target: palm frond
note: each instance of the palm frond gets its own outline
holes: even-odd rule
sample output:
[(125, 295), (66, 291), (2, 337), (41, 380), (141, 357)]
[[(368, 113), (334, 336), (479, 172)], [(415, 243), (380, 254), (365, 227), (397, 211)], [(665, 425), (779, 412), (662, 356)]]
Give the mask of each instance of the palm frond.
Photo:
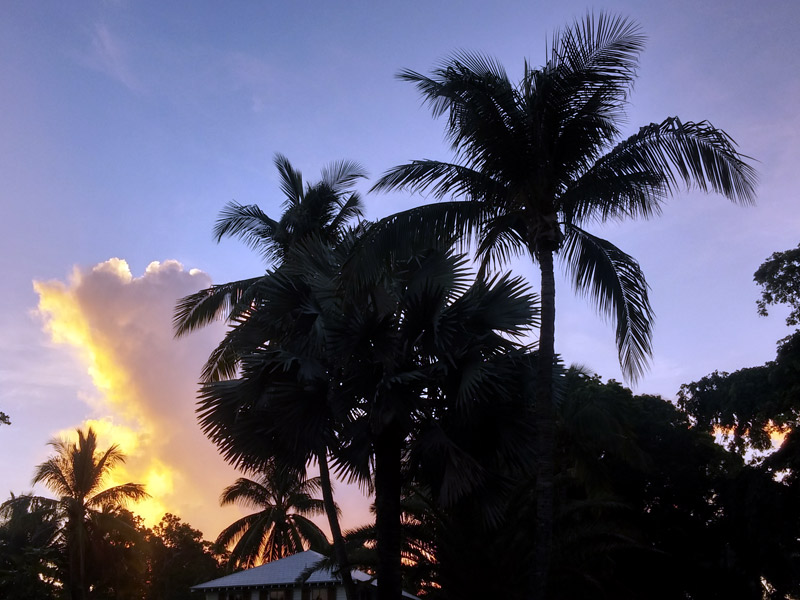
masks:
[(364, 167), (355, 161), (345, 160), (340, 160), (329, 164), (323, 168), (321, 175), (321, 183), (327, 186), (338, 196), (358, 180), (368, 177), (368, 175)]
[(361, 197), (358, 193), (354, 192), (346, 196), (338, 196), (339, 211), (334, 216), (327, 228), (332, 232), (336, 232), (338, 238), (342, 237), (346, 228), (347, 223), (355, 219), (361, 219), (364, 215), (364, 206)]
[(235, 318), (248, 304), (248, 292), (253, 290), (253, 286), (263, 277), (253, 278), (215, 285), (184, 297), (179, 300), (176, 306), (173, 317), (173, 326), (176, 337), (180, 337), (218, 320)]
[(57, 495), (72, 495), (74, 492), (72, 483), (68, 478), (65, 466), (56, 456), (44, 462), (37, 466), (32, 481), (33, 486), (41, 482)]
[(89, 504), (94, 507), (98, 507), (102, 508), (109, 507), (123, 506), (129, 502), (137, 502), (151, 496), (145, 491), (144, 485), (133, 483), (128, 483), (106, 489), (96, 494), (89, 500)]
[(599, 312), (610, 318), (616, 327), (616, 336), (620, 362), (625, 373), (634, 381), (640, 377), (646, 367), (651, 350), (652, 327), (654, 316), (648, 297), (648, 287), (638, 263), (611, 243), (588, 233), (574, 226), (570, 226), (566, 228), (566, 237), (563, 251), (566, 264), (576, 290), (588, 296), (597, 306)]
[[(753, 167), (746, 162), (747, 157), (738, 152), (732, 138), (706, 121), (698, 123), (683, 122), (676, 117), (671, 117), (658, 124), (652, 123), (619, 144), (599, 162), (597, 169), (600, 176), (609, 177), (614, 171), (620, 171), (624, 174), (641, 173), (655, 182), (662, 176), (666, 179), (662, 184), (668, 193), (672, 193), (680, 180), (688, 187), (716, 192), (739, 204), (748, 205), (754, 202), (757, 176)], [(647, 197), (631, 197), (617, 208), (610, 206), (604, 208), (605, 213), (612, 217), (645, 214), (651, 211), (645, 204)]]
[(466, 246), (471, 235), (486, 217), (487, 207), (481, 203), (465, 201), (451, 201), (417, 207), (384, 218), (368, 227), (352, 246), (342, 266), (342, 278), (355, 284), (357, 289), (380, 277), (386, 266), (396, 256), (412, 256), (426, 249), (448, 247), (456, 243), (456, 250), (461, 249), (457, 243), (458, 239)]
[(279, 173), (281, 190), (286, 198), (284, 202), (284, 210), (300, 205), (304, 197), (304, 192), (302, 174), (293, 168), (289, 160), (284, 155), (277, 153), (274, 159), (274, 163)]
[(261, 509), (271, 506), (274, 499), (271, 491), (261, 483), (247, 478), (238, 478), (233, 484), (224, 489), (220, 497), (220, 505), (223, 506), (231, 504), (240, 504), (245, 507)]
[(278, 231), (279, 223), (269, 217), (256, 205), (242, 205), (235, 202), (230, 202), (222, 210), (214, 228), (214, 238), (219, 242), (222, 238), (227, 236), (239, 238), (250, 248), (259, 252), (264, 260), (269, 264), (280, 255), (280, 249), (275, 240), (275, 236)]
[(560, 72), (563, 77), (568, 77), (576, 81), (583, 81), (588, 90), (587, 95), (593, 95), (595, 89), (599, 86), (607, 87), (612, 84), (619, 92), (625, 92), (632, 82), (638, 63), (638, 58), (644, 46), (645, 38), (639, 25), (625, 18), (602, 12), (596, 18), (590, 11), (582, 21), (576, 20), (572, 26), (554, 35), (550, 54), (547, 61), (547, 69)]
[(373, 186), (370, 191), (385, 191), (399, 189), (407, 189), (413, 192), (423, 192), (428, 191), (438, 200), (448, 196), (473, 200), (502, 197), (504, 191), (503, 186), (486, 174), (466, 166), (431, 160), (419, 160), (387, 170)]

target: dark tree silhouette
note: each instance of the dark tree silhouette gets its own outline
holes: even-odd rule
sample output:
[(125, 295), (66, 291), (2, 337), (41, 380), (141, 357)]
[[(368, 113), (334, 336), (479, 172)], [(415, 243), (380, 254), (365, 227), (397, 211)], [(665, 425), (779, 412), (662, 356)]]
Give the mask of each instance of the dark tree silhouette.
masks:
[(251, 567), (262, 562), (270, 562), (309, 549), (324, 553), (330, 545), (323, 532), (307, 517), (324, 514), (324, 502), (312, 496), (320, 491), (320, 478), (305, 479), (290, 471), (267, 464), (256, 480), (241, 478), (224, 490), (220, 498), (221, 505), (238, 504), (258, 511), (238, 520), (219, 533), (216, 543), (223, 547), (231, 547), (230, 562), (231, 567)]
[[(215, 234), (218, 241), (227, 236), (238, 237), (261, 254), (268, 266), (282, 266), (294, 248), (312, 238), (327, 247), (341, 243), (352, 220), (362, 217), (362, 203), (359, 195), (351, 189), (354, 182), (365, 176), (363, 169), (354, 162), (340, 161), (323, 170), (321, 179), (318, 183), (304, 185), (301, 173), (293, 168), (285, 157), (277, 154), (275, 161), (285, 198), (283, 216), (276, 222), (256, 206), (228, 205), (217, 222)], [(272, 273), (262, 276), (212, 287), (181, 299), (177, 307), (174, 322), (177, 335), (182, 335), (222, 317), (233, 325), (223, 340), (210, 356), (204, 368), (203, 381), (209, 384), (235, 376), (243, 358), (265, 347), (271, 338), (291, 336), (295, 333), (279, 326), (282, 318), (272, 319), (263, 298), (272, 284)], [(307, 436), (314, 444), (299, 451), (301, 462), (313, 458), (319, 465), (325, 509), (332, 534), (334, 547), (348, 599), (355, 600), (355, 589), (351, 578), (334, 500), (328, 464), (327, 435), (317, 435), (306, 426)], [(248, 458), (250, 468), (265, 460), (263, 455)], [(245, 460), (245, 453), (238, 453), (234, 461)]]
[(60, 517), (63, 523), (61, 532), (67, 553), (68, 573), (68, 590), (72, 600), (87, 600), (90, 583), (87, 578), (87, 564), (90, 559), (92, 532), (98, 530), (97, 525), (115, 519), (114, 510), (127, 502), (144, 499), (147, 495), (142, 484), (130, 483), (108, 488), (103, 487), (104, 479), (114, 467), (126, 459), (116, 444), (105, 450), (98, 449), (96, 433), (90, 427), (86, 432), (77, 429), (77, 443), (64, 439), (54, 439), (49, 444), (57, 451), (54, 456), (37, 466), (32, 483), (43, 483), (56, 495)]
[(447, 115), (447, 132), (458, 162), (419, 160), (389, 170), (373, 188), (430, 191), (436, 198), (452, 197), (456, 200), (411, 210), (392, 219), (403, 222), (408, 231), (447, 236), (477, 234), (479, 254), (485, 267), (524, 253), (538, 264), (541, 277), (541, 321), (536, 399), (539, 439), (537, 554), (532, 596), (544, 598), (552, 532), (554, 422), (552, 381), (555, 341), (555, 296), (554, 257), (561, 257), (577, 290), (593, 299), (601, 312), (615, 322), (620, 361), (626, 374), (635, 380), (644, 370), (651, 348), (652, 315), (645, 280), (637, 262), (608, 241), (592, 235), (583, 228), (594, 221), (655, 216), (663, 201), (681, 184), (719, 193), (738, 203), (753, 202), (755, 174), (727, 135), (707, 122), (687, 122), (674, 117), (642, 127), (637, 133), (620, 142), (621, 124), (644, 39), (636, 24), (602, 13), (596, 18), (591, 15), (555, 35), (545, 65), (534, 69), (526, 61), (520, 81), (513, 84), (501, 65), (489, 57), (462, 52), (447, 60), (429, 77), (406, 69), (398, 77), (415, 84), (435, 116)]

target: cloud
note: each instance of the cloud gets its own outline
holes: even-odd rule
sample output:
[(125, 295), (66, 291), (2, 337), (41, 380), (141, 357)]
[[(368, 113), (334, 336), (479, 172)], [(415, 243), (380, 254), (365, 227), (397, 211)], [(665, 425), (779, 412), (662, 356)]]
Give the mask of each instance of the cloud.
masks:
[(52, 340), (73, 349), (86, 367), (95, 388), (83, 395), (92, 416), (79, 426), (92, 426), (99, 432), (103, 446), (117, 443), (128, 456), (127, 464), (114, 474), (112, 485), (132, 481), (146, 484), (152, 499), (132, 508), (152, 526), (165, 511), (176, 513), (211, 537), (237, 517), (236, 509), (221, 509), (218, 504), (218, 495), (238, 474), (222, 460), (197, 426), (194, 410), (197, 381), (202, 364), (222, 333), (222, 326), (207, 328), (183, 339), (173, 339), (171, 320), (176, 299), (211, 284), (207, 275), (197, 270), (187, 271), (176, 261), (152, 262), (141, 277), (133, 277), (126, 261), (114, 258), (88, 269), (76, 268), (67, 282), (57, 281), (35, 282), (34, 287), (39, 296), (38, 312)]
[(91, 50), (84, 60), (85, 65), (110, 77), (134, 92), (142, 92), (141, 83), (134, 75), (129, 65), (127, 50), (121, 40), (112, 34), (108, 27), (103, 24), (95, 24), (91, 37)]
[[(66, 283), (59, 280), (33, 283), (39, 298), (38, 313), (52, 342), (70, 347), (86, 367), (94, 388), (82, 394), (91, 414), (80, 426), (92, 426), (98, 433), (102, 445), (118, 444), (128, 457), (126, 464), (115, 472), (108, 484), (115, 485), (131, 481), (145, 484), (152, 498), (131, 508), (152, 526), (166, 511), (175, 513), (211, 538), (241, 515), (237, 507), (218, 507), (219, 493), (241, 475), (222, 461), (214, 446), (201, 432), (194, 413), (197, 382), (202, 365), (223, 334), (223, 325), (210, 326), (177, 340), (172, 335), (172, 314), (177, 299), (211, 285), (211, 279), (200, 270), (185, 270), (178, 261), (151, 262), (142, 276), (134, 277), (126, 261), (114, 257), (89, 269), (76, 267)], [(337, 498), (344, 511), (342, 526), (356, 527), (371, 519), (368, 508), (370, 502), (355, 486), (338, 485)], [(54, 437), (74, 436), (74, 431), (60, 431)], [(325, 518), (314, 518), (327, 531)]]

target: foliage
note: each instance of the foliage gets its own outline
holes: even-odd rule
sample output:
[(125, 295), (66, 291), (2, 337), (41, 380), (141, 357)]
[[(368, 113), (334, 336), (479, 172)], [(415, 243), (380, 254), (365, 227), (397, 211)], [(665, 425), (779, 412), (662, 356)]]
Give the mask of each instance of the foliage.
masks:
[(11, 424), (10, 417), (6, 414), (4, 412), (0, 411), (0, 424), (10, 425)]
[(758, 367), (749, 367), (731, 373), (715, 372), (695, 382), (682, 385), (678, 394), (678, 406), (690, 416), (695, 427), (704, 431), (720, 434), (729, 440), (729, 448), (741, 454), (753, 450), (764, 452), (772, 448), (774, 436), (787, 442), (795, 436), (800, 408), (800, 333), (796, 332), (780, 342), (775, 360)]
[(190, 591), (191, 586), (222, 576), (224, 572), (212, 543), (204, 540), (202, 532), (193, 528), (175, 515), (167, 513), (154, 528), (145, 531), (147, 546), (148, 574), (147, 579), (148, 583), (145, 596), (145, 600), (190, 600), (196, 596)]
[(758, 269), (754, 275), (754, 279), (762, 288), (762, 297), (757, 302), (759, 315), (768, 316), (768, 306), (783, 304), (789, 305), (790, 313), (785, 320), (788, 326), (797, 326), (800, 322), (800, 244), (797, 248), (773, 253)]
[(24, 600), (46, 600), (55, 598), (58, 590), (57, 581), (60, 556), (58, 545), (59, 523), (53, 504), (31, 495), (12, 496), (0, 506), (0, 597)]
[(270, 562), (309, 549), (324, 553), (330, 545), (323, 532), (307, 517), (324, 514), (323, 500), (313, 498), (312, 494), (320, 492), (320, 478), (306, 479), (287, 469), (278, 468), (272, 463), (267, 463), (256, 480), (241, 478), (224, 490), (220, 498), (221, 505), (239, 504), (249, 508), (256, 508), (258, 512), (245, 516), (224, 529), (215, 542), (222, 547), (232, 547), (229, 566), (233, 568), (249, 568), (263, 562)]
[[(152, 529), (145, 529), (140, 519), (127, 510), (107, 507), (90, 516), (91, 561), (87, 566), (87, 579), (92, 582), (88, 597), (94, 600), (140, 599), (149, 600), (191, 600), (190, 587), (222, 575), (224, 571), (211, 543), (202, 539), (202, 533), (169, 513)], [(30, 495), (13, 495), (0, 506), (0, 597), (24, 600), (60, 600), (69, 596), (69, 552), (66, 545), (58, 504), (48, 499)]]
[(117, 446), (113, 445), (104, 451), (98, 449), (96, 433), (90, 428), (86, 432), (77, 429), (77, 443), (64, 439), (54, 439), (49, 444), (55, 449), (56, 454), (36, 467), (33, 483), (43, 483), (59, 497), (57, 501), (61, 528), (61, 536), (67, 556), (67, 573), (65, 580), (72, 600), (86, 600), (93, 581), (101, 577), (92, 570), (101, 567), (101, 558), (105, 556), (101, 549), (104, 536), (130, 528), (120, 517), (119, 507), (124, 503), (141, 499), (147, 496), (141, 484), (129, 483), (103, 489), (104, 480), (110, 471), (126, 459)]
[(451, 202), (417, 208), (388, 219), (412, 232), (437, 238), (475, 237), (483, 268), (505, 263), (512, 257), (525, 254), (538, 264), (541, 277), (541, 315), (536, 393), (538, 470), (536, 500), (539, 505), (531, 595), (542, 598), (545, 592), (553, 528), (554, 415), (552, 382), (555, 362), (555, 298), (554, 257), (560, 257), (577, 291), (593, 300), (599, 311), (615, 323), (619, 360), (626, 375), (635, 381), (643, 372), (651, 351), (652, 317), (644, 275), (633, 257), (584, 229), (593, 222), (656, 215), (665, 199), (681, 185), (719, 193), (738, 203), (753, 202), (755, 174), (728, 135), (706, 122), (688, 122), (672, 117), (645, 126), (627, 139), (621, 139), (621, 125), (644, 39), (638, 27), (629, 21), (602, 13), (596, 18), (591, 15), (556, 34), (544, 66), (535, 69), (525, 62), (521, 79), (514, 84), (496, 59), (463, 51), (452, 56), (429, 76), (405, 69), (398, 76), (416, 85), (435, 117), (447, 115), (446, 131), (456, 158), (454, 163), (420, 159), (388, 170), (372, 189), (405, 189), (430, 192), (438, 199), (451, 196)]

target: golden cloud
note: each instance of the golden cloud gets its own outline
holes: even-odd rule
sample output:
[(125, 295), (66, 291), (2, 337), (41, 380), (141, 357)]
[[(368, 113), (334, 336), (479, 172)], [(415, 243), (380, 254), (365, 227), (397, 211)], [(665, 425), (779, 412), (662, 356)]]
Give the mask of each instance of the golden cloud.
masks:
[(86, 366), (94, 388), (86, 397), (91, 412), (80, 427), (94, 427), (103, 446), (118, 444), (127, 456), (127, 462), (112, 474), (106, 485), (116, 485), (130, 481), (145, 484), (151, 498), (131, 508), (150, 525), (156, 524), (166, 510), (176, 514), (211, 537), (237, 517), (236, 509), (218, 507), (218, 494), (239, 475), (219, 457), (214, 447), (199, 430), (194, 413), (197, 378), (204, 360), (222, 334), (221, 327), (211, 327), (188, 338), (177, 340), (173, 338), (171, 320), (176, 299), (210, 285), (208, 276), (197, 270), (186, 271), (178, 261), (152, 262), (141, 277), (134, 277), (124, 259), (113, 258), (90, 269), (75, 269), (66, 283), (61, 281), (34, 282), (34, 287), (39, 297), (38, 313), (53, 342), (71, 348)]

